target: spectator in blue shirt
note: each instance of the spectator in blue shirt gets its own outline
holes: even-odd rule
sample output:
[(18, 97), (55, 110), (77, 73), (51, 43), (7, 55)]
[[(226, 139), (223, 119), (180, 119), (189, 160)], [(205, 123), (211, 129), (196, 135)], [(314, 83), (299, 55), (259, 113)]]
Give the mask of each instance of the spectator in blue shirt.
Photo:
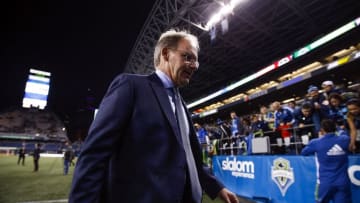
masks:
[(260, 109), (260, 120), (261, 120), (268, 124), (269, 128), (274, 129), (274, 113), (271, 109), (270, 111), (266, 106), (261, 106)]
[[(276, 101), (272, 103), (271, 107), (274, 111), (274, 120), (275, 118), (274, 125), (275, 135), (276, 139), (280, 138), (280, 137), (285, 140), (291, 139), (292, 135), (292, 126), (295, 121), (293, 114), (293, 112), (289, 107), (285, 106), (281, 106), (280, 102)], [(278, 149), (275, 149), (275, 153), (281, 153), (281, 154), (290, 152), (290, 143), (286, 144), (285, 143), (285, 147), (283, 146), (279, 146)]]
[(347, 174), (348, 164), (348, 156), (349, 152), (348, 148), (350, 141), (349, 136), (343, 135), (335, 135), (336, 125), (331, 119), (324, 119), (321, 123), (321, 134), (320, 138), (311, 140), (307, 146), (301, 152), (302, 155), (311, 155), (315, 153), (317, 165), (317, 188), (315, 198), (318, 203), (328, 203), (331, 201), (334, 203), (351, 203), (351, 184)]
[(210, 144), (208, 134), (208, 133), (205, 128), (198, 123), (195, 123), (194, 125), (199, 142), (201, 146), (202, 152), (203, 163), (209, 166), (208, 155), (209, 149), (208, 151)]
[(253, 114), (251, 117), (251, 125), (250, 130), (251, 128), (251, 133), (255, 136), (264, 136), (264, 132), (268, 132), (272, 130), (269, 127), (268, 123), (260, 118), (260, 115), (256, 114)]
[(290, 127), (291, 127), (294, 122), (295, 122), (292, 109), (286, 106), (281, 106), (280, 102), (276, 101), (272, 104), (272, 108), (275, 112), (274, 111), (275, 122), (274, 126), (276, 130), (280, 125), (286, 125)]
[(200, 144), (202, 145), (206, 145), (207, 143), (207, 139), (208, 133), (205, 129), (205, 128), (200, 125), (201, 124), (195, 123), (194, 125), (198, 139)]
[(241, 123), (241, 119), (237, 116), (236, 112), (232, 111), (230, 114), (231, 120), (231, 129), (232, 137), (235, 137), (239, 135), (242, 135), (243, 134), (242, 130), (243, 131)]

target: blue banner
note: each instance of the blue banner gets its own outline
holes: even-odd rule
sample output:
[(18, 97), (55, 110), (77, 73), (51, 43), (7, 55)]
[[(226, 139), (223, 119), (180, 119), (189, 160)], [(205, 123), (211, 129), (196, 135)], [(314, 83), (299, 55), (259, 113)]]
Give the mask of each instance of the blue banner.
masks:
[[(292, 203), (315, 202), (316, 170), (314, 156), (226, 156), (215, 156), (213, 159), (213, 169), (214, 173), (225, 185), (229, 189), (239, 195), (254, 199), (258, 198), (271, 200), (272, 203)], [(348, 172), (352, 185), (352, 198), (353, 202), (360, 202), (360, 156), (349, 156), (349, 168)]]

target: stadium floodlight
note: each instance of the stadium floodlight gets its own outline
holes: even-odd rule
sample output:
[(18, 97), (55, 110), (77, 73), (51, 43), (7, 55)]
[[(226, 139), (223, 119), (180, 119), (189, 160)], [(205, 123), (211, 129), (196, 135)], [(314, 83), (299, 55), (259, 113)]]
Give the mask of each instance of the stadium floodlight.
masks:
[(40, 109), (44, 109), (45, 108), (47, 104), (47, 100), (50, 84), (50, 79), (51, 73), (34, 69), (30, 69), (30, 73), (28, 79), (26, 83), (25, 92), (23, 99), (23, 102), (22, 107), (25, 108), (30, 108), (35, 107)]
[(233, 13), (234, 8), (241, 2), (245, 0), (232, 0), (228, 3), (220, 2), (218, 3), (222, 6), (221, 8), (218, 12), (213, 15), (207, 23), (204, 29), (207, 31), (210, 31), (210, 29), (225, 18), (229, 15)]
[(51, 75), (51, 73), (49, 72), (38, 70), (34, 69), (30, 69), (30, 71), (29, 72), (33, 74), (39, 75), (46, 76), (50, 77)]

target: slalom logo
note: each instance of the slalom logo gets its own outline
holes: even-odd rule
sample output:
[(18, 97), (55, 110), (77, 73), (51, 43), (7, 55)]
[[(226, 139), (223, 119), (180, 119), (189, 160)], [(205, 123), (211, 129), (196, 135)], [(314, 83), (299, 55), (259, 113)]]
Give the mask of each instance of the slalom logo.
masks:
[(254, 163), (251, 161), (237, 161), (236, 157), (233, 157), (231, 161), (229, 157), (227, 157), (225, 161), (224, 159), (222, 162), (222, 170), (227, 171), (231, 171), (232, 176), (236, 177), (240, 177), (244, 178), (253, 179), (255, 178), (254, 169)]
[(288, 188), (293, 184), (295, 180), (294, 175), (293, 168), (291, 168), (290, 163), (287, 159), (282, 158), (278, 158), (273, 161), (273, 165), (271, 169), (271, 175), (272, 179), (276, 184), (280, 190), (282, 194), (282, 196), (285, 196), (286, 193)]

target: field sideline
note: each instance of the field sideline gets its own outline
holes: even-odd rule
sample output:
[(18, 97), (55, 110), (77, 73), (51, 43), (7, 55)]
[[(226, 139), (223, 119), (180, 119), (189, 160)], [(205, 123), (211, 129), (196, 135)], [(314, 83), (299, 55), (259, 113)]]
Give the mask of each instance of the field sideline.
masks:
[[(0, 187), (0, 203), (23, 203), (27, 202), (31, 203), (40, 202), (44, 203), (59, 202), (66, 202), (70, 189), (74, 167), (70, 166), (70, 171), (68, 175), (63, 175), (63, 158), (49, 158), (41, 157), (39, 163), (39, 172), (33, 172), (33, 160), (31, 156), (27, 156), (25, 162), (25, 166), (17, 165), (17, 156), (12, 155), (8, 156), (0, 155), (0, 178), (1, 182)], [(218, 200), (212, 201), (206, 196), (204, 196), (203, 203), (222, 203)]]

